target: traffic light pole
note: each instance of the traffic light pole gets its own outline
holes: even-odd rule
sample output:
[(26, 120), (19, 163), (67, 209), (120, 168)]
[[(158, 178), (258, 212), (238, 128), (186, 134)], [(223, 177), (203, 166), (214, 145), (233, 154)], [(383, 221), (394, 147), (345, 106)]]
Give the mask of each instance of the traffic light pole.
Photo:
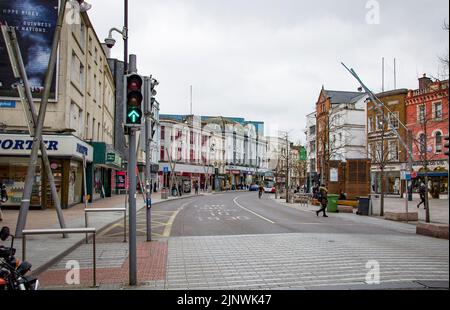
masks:
[(133, 286), (137, 285), (137, 263), (136, 228), (137, 230), (136, 223), (136, 173), (135, 169), (137, 160), (136, 157), (136, 128), (130, 128), (129, 141), (129, 159), (128, 164), (129, 186), (129, 195), (128, 199), (129, 209), (129, 284)]
[[(135, 127), (129, 127), (129, 152), (128, 165), (129, 187), (128, 199), (129, 207), (129, 278), (129, 285), (133, 286), (137, 285), (137, 243), (136, 206), (136, 168), (137, 164), (136, 143), (136, 131), (139, 129)], [(129, 60), (129, 72), (137, 72), (137, 62), (136, 55), (130, 55)]]

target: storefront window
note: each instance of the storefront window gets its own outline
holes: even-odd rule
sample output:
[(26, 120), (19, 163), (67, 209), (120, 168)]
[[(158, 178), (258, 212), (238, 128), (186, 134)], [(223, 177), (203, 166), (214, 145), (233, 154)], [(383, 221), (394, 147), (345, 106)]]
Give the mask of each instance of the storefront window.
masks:
[[(16, 157), (0, 157), (0, 182), (3, 183), (6, 187), (9, 199), (4, 205), (13, 206), (20, 206), (21, 204), (27, 171), (29, 163), (29, 159)], [(35, 182), (33, 187), (30, 205), (33, 206), (41, 206), (42, 181), (41, 176), (41, 164), (38, 160), (36, 171)]]
[[(61, 189), (63, 177), (63, 173), (62, 162), (61, 160), (50, 160), (50, 165), (53, 175), (55, 183), (59, 198), (61, 201)], [(53, 199), (50, 185), (48, 181), (47, 176), (45, 176), (47, 186), (45, 194), (46, 196), (46, 207), (52, 208), (56, 207), (55, 206)]]
[(83, 178), (82, 163), (78, 162), (71, 161), (70, 165), (69, 182), (69, 188), (68, 201), (69, 205), (76, 204), (82, 202), (82, 196), (83, 188), (82, 190), (83, 182)]
[(94, 192), (93, 196), (94, 200), (97, 199), (101, 199), (99, 198), (105, 197), (103, 186), (102, 175), (102, 168), (95, 168), (94, 173)]

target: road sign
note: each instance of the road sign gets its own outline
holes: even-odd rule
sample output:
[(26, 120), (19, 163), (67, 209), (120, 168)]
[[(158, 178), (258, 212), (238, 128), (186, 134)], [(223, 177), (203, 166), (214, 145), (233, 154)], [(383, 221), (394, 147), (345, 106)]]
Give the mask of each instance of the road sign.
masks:
[(168, 167), (164, 167), (163, 170), (164, 173), (168, 173), (169, 172), (169, 168)]

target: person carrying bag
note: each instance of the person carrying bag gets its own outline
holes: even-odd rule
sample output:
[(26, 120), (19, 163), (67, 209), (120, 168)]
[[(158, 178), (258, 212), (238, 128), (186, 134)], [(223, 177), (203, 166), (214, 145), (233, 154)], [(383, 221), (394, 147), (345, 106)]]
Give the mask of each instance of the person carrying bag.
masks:
[(315, 215), (319, 216), (319, 214), (323, 212), (323, 216), (326, 217), (328, 217), (326, 213), (327, 205), (328, 205), (328, 201), (327, 194), (328, 196), (328, 191), (324, 185), (322, 188), (321, 186), (318, 192), (318, 201), (319, 201), (321, 205), (321, 209), (315, 213), (317, 214)]

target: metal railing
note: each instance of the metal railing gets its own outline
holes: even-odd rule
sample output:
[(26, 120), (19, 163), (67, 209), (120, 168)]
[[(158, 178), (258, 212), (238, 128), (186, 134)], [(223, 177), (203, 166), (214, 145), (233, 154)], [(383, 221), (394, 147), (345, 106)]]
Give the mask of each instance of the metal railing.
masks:
[(300, 205), (307, 206), (311, 203), (313, 199), (313, 195), (311, 194), (298, 194), (295, 199)]
[[(87, 229), (88, 225), (88, 213), (92, 213), (111, 212), (123, 212), (124, 214), (124, 238), (123, 242), (127, 242), (127, 238), (126, 240), (127, 235), (126, 231), (127, 231), (126, 219), (126, 215), (127, 209), (125, 208), (86, 208), (85, 211), (85, 226)], [(86, 244), (88, 244), (88, 234), (86, 234)]]
[(46, 235), (69, 234), (89, 234), (89, 233), (93, 234), (93, 287), (96, 287), (96, 228), (75, 228), (71, 229), (49, 229), (27, 230), (22, 230), (22, 260), (25, 261), (26, 259), (26, 244), (27, 236), (34, 235)]

